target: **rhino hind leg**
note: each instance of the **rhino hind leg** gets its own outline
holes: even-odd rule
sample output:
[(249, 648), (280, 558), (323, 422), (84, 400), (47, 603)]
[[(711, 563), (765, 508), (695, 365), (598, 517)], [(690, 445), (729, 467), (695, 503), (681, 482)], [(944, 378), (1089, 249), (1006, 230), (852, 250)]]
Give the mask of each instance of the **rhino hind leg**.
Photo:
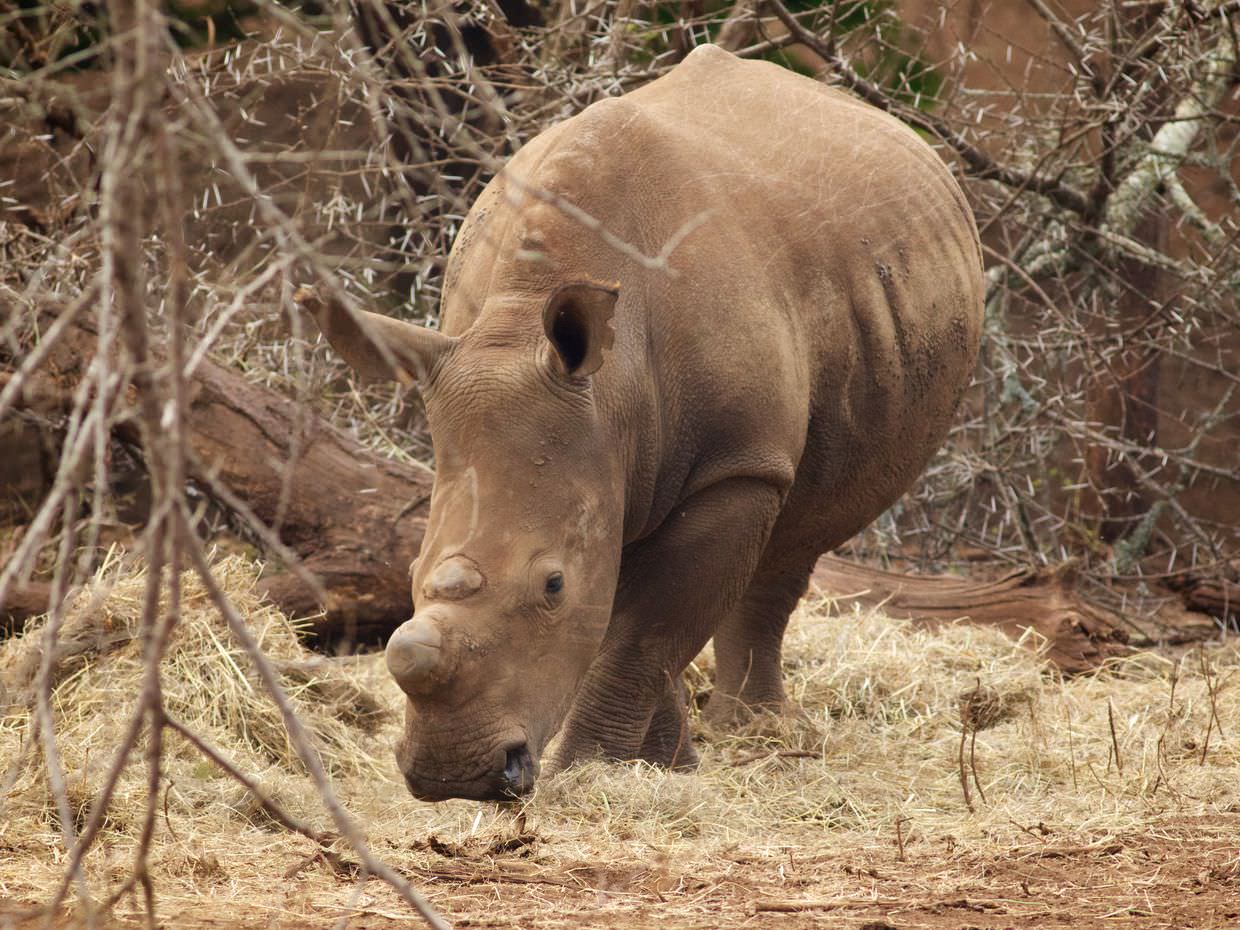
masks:
[(772, 569), (759, 568), (738, 606), (722, 621), (714, 636), (716, 663), (715, 687), (703, 715), (713, 725), (726, 727), (743, 722), (757, 713), (781, 711), (785, 699), (781, 662), (783, 636), (791, 613), (808, 588), (811, 567), (804, 570)]

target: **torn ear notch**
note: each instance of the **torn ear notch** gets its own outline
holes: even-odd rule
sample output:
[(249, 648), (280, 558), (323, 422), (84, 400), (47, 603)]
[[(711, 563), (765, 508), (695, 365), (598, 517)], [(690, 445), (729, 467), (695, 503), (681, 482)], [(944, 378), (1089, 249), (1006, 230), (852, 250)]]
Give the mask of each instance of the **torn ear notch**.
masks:
[(561, 285), (549, 298), (543, 313), (544, 330), (562, 373), (571, 377), (586, 377), (597, 371), (604, 362), (603, 353), (614, 345), (614, 332), (610, 326), (619, 292), (619, 284), (582, 281)]

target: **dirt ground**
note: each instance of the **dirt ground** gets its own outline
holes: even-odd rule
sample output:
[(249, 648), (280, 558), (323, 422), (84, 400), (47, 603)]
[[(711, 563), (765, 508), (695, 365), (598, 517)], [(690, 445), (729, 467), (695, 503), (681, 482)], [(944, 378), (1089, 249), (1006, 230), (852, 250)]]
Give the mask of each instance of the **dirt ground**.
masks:
[[(1086, 845), (1057, 843), (1034, 828), (1028, 843), (986, 856), (955, 849), (950, 836), (927, 838), (906, 847), (902, 859), (894, 840), (889, 847), (837, 850), (826, 835), (820, 848), (789, 848), (781, 855), (724, 857), (708, 867), (685, 872), (672, 863), (579, 863), (573, 866), (545, 867), (516, 851), (506, 854), (449, 856), (410, 875), (455, 927), (524, 928), (618, 927), (693, 930), (724, 927), (791, 928), (839, 927), (860, 930), (997, 930), (1005, 928), (1133, 927), (1179, 929), (1240, 927), (1240, 862), (1237, 858), (1237, 816), (1189, 824), (1178, 822), (1148, 833), (1115, 836)], [(196, 907), (163, 911), (160, 922), (165, 927), (271, 928), (324, 927), (384, 928), (410, 925), (410, 917), (385, 885), (342, 877), (336, 880), (350, 901), (325, 900), (299, 872), (262, 906), (220, 907), (205, 899)], [(122, 906), (107, 926), (143, 926), (145, 916)], [(21, 919), (21, 909), (0, 910), (0, 926), (37, 926), (42, 919)], [(81, 922), (65, 918), (58, 926), (81, 926)]]
[[(875, 930), (1124, 927), (1208, 930), (1240, 926), (1240, 651), (1235, 636), (1171, 657), (1148, 652), (1113, 661), (1095, 674), (1063, 678), (1040, 650), (990, 629), (958, 625), (931, 629), (813, 597), (798, 609), (786, 646), (789, 712), (724, 733), (693, 723), (702, 764), (696, 773), (669, 773), (638, 764), (590, 763), (548, 779), (519, 808), (460, 801), (429, 805), (409, 798), (390, 759), (401, 697), (377, 656), (300, 665), (310, 657), (284, 616), (257, 598), (253, 565), (231, 556), (215, 570), (285, 675), (299, 715), (313, 731), (338, 792), (378, 855), (422, 892), (455, 928), (835, 928)], [(419, 925), (389, 885), (360, 875), (351, 849), (335, 843), (344, 865), (332, 868), (309, 840), (276, 827), (244, 791), (179, 738), (168, 737), (150, 866), (157, 927), (376, 928)], [(287, 744), (281, 724), (200, 590), (187, 583), (184, 616), (165, 668), (165, 697), (173, 713), (263, 786), (286, 810), (323, 832), (332, 829), (321, 802)], [(75, 809), (85, 816), (142, 673), (136, 623), (143, 581), (141, 562), (117, 561), (70, 612), (66, 633), (81, 643), (94, 624), (107, 627), (107, 641), (89, 648), (55, 691), (61, 749)], [(19, 759), (0, 799), (0, 930), (45, 925), (33, 906), (48, 900), (64, 869), (64, 843), (42, 769), (19, 761), (29, 754), (28, 720), (12, 707), (0, 715), (0, 760)], [(129, 878), (146, 800), (146, 771), (140, 762), (125, 770), (99, 843), (85, 861), (91, 893), (99, 901)], [(142, 895), (124, 894), (102, 926), (148, 926)], [(0, 643), (0, 679), (29, 664), (30, 638)], [(691, 690), (708, 688), (712, 661), (707, 651), (689, 672)], [(54, 926), (86, 926), (71, 898)]]

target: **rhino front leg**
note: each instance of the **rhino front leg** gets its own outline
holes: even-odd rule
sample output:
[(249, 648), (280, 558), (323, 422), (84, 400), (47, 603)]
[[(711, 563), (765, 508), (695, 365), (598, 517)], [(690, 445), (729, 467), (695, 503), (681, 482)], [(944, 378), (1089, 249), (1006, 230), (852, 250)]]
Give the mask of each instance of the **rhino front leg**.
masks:
[(782, 503), (781, 489), (757, 479), (732, 479), (705, 489), (674, 510), (656, 533), (626, 550), (611, 623), (598, 655), (587, 672), (564, 724), (562, 741), (549, 767), (555, 771), (583, 758), (633, 759), (648, 757), (661, 764), (676, 764), (689, 747), (680, 682), (681, 672), (714, 633), (720, 619), (733, 610), (747, 587)]
[(652, 764), (674, 769), (693, 769), (698, 763), (698, 755), (692, 743), (688, 717), (688, 693), (682, 676), (678, 676), (674, 681), (670, 682), (657, 703), (639, 752), (638, 757)]

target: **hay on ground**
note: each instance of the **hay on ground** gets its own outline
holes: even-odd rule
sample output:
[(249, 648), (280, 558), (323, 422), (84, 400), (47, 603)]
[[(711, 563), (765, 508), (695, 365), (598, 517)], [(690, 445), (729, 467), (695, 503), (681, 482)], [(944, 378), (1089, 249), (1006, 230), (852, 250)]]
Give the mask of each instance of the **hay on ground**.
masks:
[[(306, 651), (293, 624), (256, 595), (257, 566), (232, 556), (215, 563), (217, 575), (281, 673), (335, 780), (380, 855), (428, 884), (432, 898), (449, 911), (475, 906), (437, 882), (449, 867), (495, 869), (510, 859), (597, 888), (630, 871), (680, 876), (651, 892), (685, 891), (684, 875), (745, 861), (820, 854), (889, 855), (897, 833), (902, 848), (990, 851), (1035, 843), (1039, 831), (1058, 842), (1097, 843), (1107, 838), (1240, 811), (1239, 651), (1229, 643), (1179, 657), (1140, 653), (1086, 677), (1064, 680), (1034, 651), (993, 631), (961, 625), (930, 632), (872, 611), (833, 616), (827, 599), (806, 599), (794, 619), (785, 649), (790, 711), (723, 734), (694, 721), (703, 761), (698, 773), (672, 774), (638, 764), (586, 764), (545, 782), (521, 808), (458, 801), (431, 806), (408, 797), (389, 750), (401, 718), (401, 695), (384, 673), (380, 656), (328, 660)], [(272, 824), (244, 791), (175, 734), (169, 734), (154, 860), (160, 906), (188, 911), (205, 902), (337, 917), (356, 890), (310, 858), (312, 845)], [(167, 709), (223, 752), (293, 813), (326, 830), (329, 825), (273, 707), (195, 578), (184, 576), (183, 618), (164, 663)], [(54, 693), (57, 730), (74, 809), (83, 818), (138, 695), (141, 664), (136, 632), (146, 574), (140, 562), (115, 556), (68, 608), (64, 640), (70, 644)], [(61, 874), (60, 831), (21, 695), (41, 647), (40, 624), (0, 648), (0, 671), (10, 703), (0, 724), (0, 758), (10, 761), (0, 813), (0, 892), (14, 900), (39, 901)], [(100, 843), (86, 864), (96, 896), (127, 874), (145, 806), (145, 772), (139, 755), (123, 776)], [(690, 671), (691, 684), (704, 688), (712, 663), (709, 650)], [(612, 879), (582, 878), (584, 866), (608, 869)], [(371, 885), (377, 908), (401, 910)]]

